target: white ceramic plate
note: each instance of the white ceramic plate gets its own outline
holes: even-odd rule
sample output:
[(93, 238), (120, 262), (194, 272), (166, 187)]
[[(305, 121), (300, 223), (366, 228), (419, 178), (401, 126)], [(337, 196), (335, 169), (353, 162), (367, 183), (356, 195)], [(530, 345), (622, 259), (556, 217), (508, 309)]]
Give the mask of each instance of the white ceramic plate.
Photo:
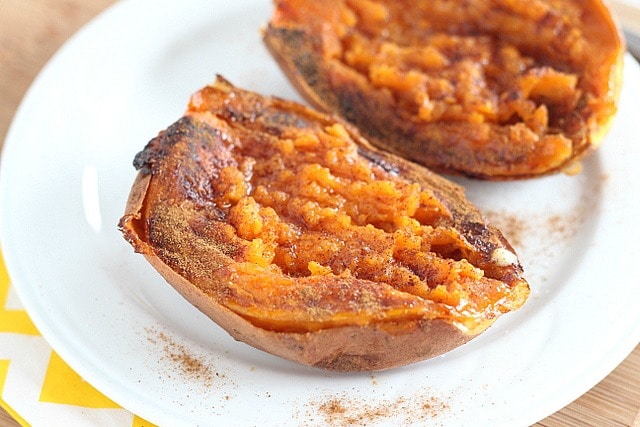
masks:
[(559, 176), (517, 183), (488, 183), (464, 181), (470, 198), (487, 211), (518, 247), (534, 292), (523, 309), (502, 318), (483, 336), (442, 357), (384, 373), (344, 374), (330, 373), (293, 364), (236, 342), (186, 302), (123, 240), (116, 227), (135, 173), (130, 161), (149, 139), (183, 114), (189, 95), (222, 73), (237, 86), (299, 100), (263, 46), (259, 31), (270, 15), (270, 1), (165, 1), (140, 0), (118, 3), (72, 38), (42, 71), (19, 109), (5, 145), (0, 172), (1, 241), (11, 279), (31, 317), (50, 344), (73, 368), (110, 398), (149, 421), (163, 425), (345, 425), (350, 424), (527, 425), (565, 406), (610, 372), (640, 341), (640, 228), (636, 225), (640, 214), (640, 154), (636, 134), (640, 70), (628, 57), (620, 114), (601, 150), (587, 161), (583, 172), (577, 177)]

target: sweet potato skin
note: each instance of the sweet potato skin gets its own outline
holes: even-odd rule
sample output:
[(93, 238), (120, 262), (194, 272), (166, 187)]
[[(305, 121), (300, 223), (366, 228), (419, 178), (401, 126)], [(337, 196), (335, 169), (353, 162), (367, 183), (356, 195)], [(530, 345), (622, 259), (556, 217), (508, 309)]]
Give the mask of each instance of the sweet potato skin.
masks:
[[(580, 30), (590, 45), (590, 53), (577, 59), (562, 60), (570, 46), (542, 41), (542, 35), (553, 30), (550, 17), (539, 18), (539, 22), (528, 23), (535, 29), (520, 40), (516, 32), (495, 33), (500, 29), (492, 28), (491, 12), (485, 17), (488, 21), (475, 30), (485, 37), (497, 37), (512, 44), (523, 53), (532, 57), (539, 68), (551, 67), (574, 76), (577, 86), (572, 92), (575, 101), (568, 101), (562, 112), (552, 105), (544, 112), (546, 96), (558, 96), (564, 92), (553, 85), (564, 80), (544, 76), (539, 87), (544, 93), (534, 95), (542, 99), (535, 114), (528, 112), (523, 122), (537, 121), (543, 124), (514, 127), (512, 115), (500, 120), (490, 117), (483, 121), (454, 119), (422, 120), (415, 114), (406, 114), (386, 88), (380, 88), (371, 82), (371, 73), (356, 70), (345, 63), (345, 40), (342, 32), (351, 33), (352, 27), (344, 30), (342, 21), (346, 5), (389, 3), (340, 0), (326, 1), (321, 9), (306, 0), (276, 0), (273, 15), (263, 34), (265, 44), (289, 79), (307, 101), (320, 110), (334, 113), (354, 124), (371, 143), (439, 172), (492, 180), (522, 179), (575, 170), (581, 159), (598, 147), (608, 130), (616, 110), (622, 78), (622, 60), (624, 45), (617, 27), (605, 5), (599, 0), (578, 0), (566, 3), (579, 8), (584, 17)], [(512, 89), (494, 95), (506, 106), (508, 97), (526, 98), (529, 89), (514, 84)], [(511, 3), (498, 1), (485, 2), (496, 9), (512, 7)], [(558, 38), (565, 37), (569, 40), (576, 35), (568, 30), (556, 29)], [(536, 129), (549, 120), (549, 130)], [(419, 12), (415, 12), (415, 20), (420, 21)]]
[(350, 372), (386, 370), (429, 359), (445, 353), (462, 345), (476, 336), (464, 333), (451, 324), (439, 319), (429, 319), (398, 323), (375, 324), (364, 326), (346, 326), (302, 333), (271, 331), (258, 327), (215, 301), (211, 295), (187, 280), (153, 254), (146, 253), (145, 258), (182, 296), (226, 331), (236, 340), (279, 357), (301, 364), (331, 371)]
[[(389, 369), (440, 355), (463, 344), (481, 333), (501, 314), (521, 306), (528, 295), (529, 289), (518, 262), (495, 262), (496, 249), (515, 252), (498, 230), (486, 224), (480, 213), (466, 201), (461, 187), (419, 166), (374, 148), (351, 127), (337, 119), (276, 98), (254, 97), (219, 78), (215, 85), (196, 94), (187, 115), (152, 141), (134, 160), (139, 172), (132, 187), (125, 211), (119, 226), (126, 240), (186, 299), (238, 340), (275, 355), (303, 364), (336, 371), (365, 371)], [(469, 329), (450, 318), (445, 311), (427, 303), (423, 308), (413, 306), (420, 301), (381, 285), (379, 292), (371, 282), (331, 275), (284, 279), (293, 290), (302, 283), (322, 292), (329, 300), (343, 290), (345, 295), (355, 295), (366, 290), (393, 314), (368, 319), (365, 306), (357, 307), (357, 301), (336, 301), (331, 307), (354, 306), (352, 318), (335, 321), (340, 312), (325, 312), (318, 318), (312, 317), (296, 326), (259, 323), (245, 313), (271, 309), (258, 306), (244, 312), (236, 281), (235, 258), (243, 250), (238, 242), (212, 225), (200, 228), (194, 226), (210, 220), (213, 225), (221, 217), (206, 199), (201, 201), (210, 211), (202, 218), (203, 209), (192, 204), (202, 196), (191, 184), (203, 181), (198, 165), (204, 156), (210, 156), (211, 164), (222, 164), (226, 155), (211, 145), (202, 151), (212, 137), (233, 140), (232, 130), (224, 126), (225, 119), (230, 123), (242, 122), (278, 135), (284, 128), (319, 123), (321, 127), (341, 122), (357, 142), (360, 155), (378, 167), (431, 188), (452, 215), (452, 224), (473, 247), (473, 262), (488, 275), (504, 282), (510, 288), (500, 306), (484, 314), (486, 318), (475, 328)], [(304, 306), (306, 295), (285, 292), (281, 298), (296, 299)], [(306, 331), (304, 325), (319, 325)], [(185, 175), (190, 183), (185, 186)]]

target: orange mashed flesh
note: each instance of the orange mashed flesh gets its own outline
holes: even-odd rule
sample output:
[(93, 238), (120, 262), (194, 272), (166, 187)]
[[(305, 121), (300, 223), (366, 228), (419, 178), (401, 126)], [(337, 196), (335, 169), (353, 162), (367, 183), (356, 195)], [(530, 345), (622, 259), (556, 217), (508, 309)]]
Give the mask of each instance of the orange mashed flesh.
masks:
[[(424, 122), (444, 120), (476, 123), (491, 122), (497, 123), (520, 122), (531, 132), (542, 136), (549, 128), (549, 109), (553, 109), (556, 117), (562, 117), (575, 108), (581, 93), (577, 86), (578, 75), (570, 70), (557, 69), (539, 63), (509, 41), (510, 36), (535, 33), (537, 43), (563, 46), (567, 62), (584, 62), (587, 44), (577, 27), (570, 27), (553, 11), (562, 10), (576, 16), (581, 11), (567, 2), (506, 2), (502, 9), (492, 6), (490, 2), (471, 2), (465, 7), (458, 2), (436, 1), (419, 2), (412, 8), (401, 2), (376, 2), (369, 0), (347, 0), (343, 15), (341, 59), (346, 64), (367, 76), (374, 87), (389, 89), (400, 105)], [(499, 28), (504, 34), (504, 40), (476, 33), (483, 25)], [(554, 26), (535, 27), (542, 19), (559, 21)], [(478, 17), (485, 17), (479, 24)]]
[(619, 36), (606, 7), (597, 0), (468, 1), (430, 0), (412, 2), (383, 0), (329, 0), (322, 2), (303, 0), (278, 0), (265, 37), (266, 43), (292, 81), (310, 102), (322, 109), (335, 112), (355, 124), (375, 144), (438, 171), (492, 179), (525, 178), (579, 167), (574, 161), (599, 144), (615, 112), (620, 80), (621, 49)]
[[(362, 324), (399, 319), (443, 317), (451, 319), (467, 330), (486, 327), (485, 321), (522, 303), (526, 295), (520, 295), (517, 302), (511, 301), (509, 285), (497, 279), (486, 277), (484, 271), (468, 261), (476, 249), (453, 227), (451, 214), (430, 189), (406, 180), (360, 155), (356, 144), (342, 125), (337, 123), (322, 127), (290, 126), (279, 130), (277, 137), (251, 129), (251, 136), (226, 143), (226, 149), (233, 150), (233, 160), (209, 178), (215, 185), (215, 196), (209, 201), (223, 211), (226, 239), (241, 248), (233, 253), (234, 263), (225, 267), (230, 287), (236, 291), (224, 304), (264, 328), (278, 330), (311, 330), (344, 324)], [(234, 129), (229, 134), (238, 132), (233, 120), (222, 123), (208, 115), (206, 90), (192, 98), (191, 108), (198, 120), (213, 121), (217, 127)], [(350, 279), (359, 283), (346, 285)]]

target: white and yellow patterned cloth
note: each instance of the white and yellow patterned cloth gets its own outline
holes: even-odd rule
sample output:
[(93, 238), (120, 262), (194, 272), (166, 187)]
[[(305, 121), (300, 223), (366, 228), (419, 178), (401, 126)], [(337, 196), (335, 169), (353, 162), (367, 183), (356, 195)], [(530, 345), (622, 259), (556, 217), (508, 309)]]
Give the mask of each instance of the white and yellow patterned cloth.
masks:
[(73, 371), (51, 348), (40, 334), (23, 308), (11, 285), (9, 276), (0, 252), (0, 405), (23, 426), (113, 426), (152, 427), (152, 424), (132, 414), (102, 394)]

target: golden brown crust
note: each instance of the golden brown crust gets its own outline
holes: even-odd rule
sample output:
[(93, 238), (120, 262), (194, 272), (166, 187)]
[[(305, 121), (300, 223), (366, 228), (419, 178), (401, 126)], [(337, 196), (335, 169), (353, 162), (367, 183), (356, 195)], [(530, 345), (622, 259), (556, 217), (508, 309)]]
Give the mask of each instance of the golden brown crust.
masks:
[(417, 165), (376, 149), (347, 124), (294, 103), (241, 90), (219, 77), (215, 84), (194, 94), (186, 115), (151, 141), (133, 162), (139, 171), (119, 225), (125, 237), (183, 296), (237, 339), (260, 349), (299, 363), (340, 371), (382, 370), (436, 356), (463, 344), (489, 327), (499, 315), (521, 307), (530, 292), (512, 247), (465, 198), (461, 187)]
[(615, 114), (621, 83), (623, 43), (618, 30), (606, 6), (599, 0), (537, 0), (521, 7), (511, 1), (467, 2), (420, 1), (408, 6), (402, 2), (359, 0), (332, 0), (320, 3), (307, 0), (276, 0), (274, 13), (264, 33), (265, 43), (289, 79), (310, 103), (321, 110), (337, 114), (354, 124), (373, 144), (425, 165), (435, 171), (488, 179), (516, 179), (544, 175), (568, 169), (600, 144)]

